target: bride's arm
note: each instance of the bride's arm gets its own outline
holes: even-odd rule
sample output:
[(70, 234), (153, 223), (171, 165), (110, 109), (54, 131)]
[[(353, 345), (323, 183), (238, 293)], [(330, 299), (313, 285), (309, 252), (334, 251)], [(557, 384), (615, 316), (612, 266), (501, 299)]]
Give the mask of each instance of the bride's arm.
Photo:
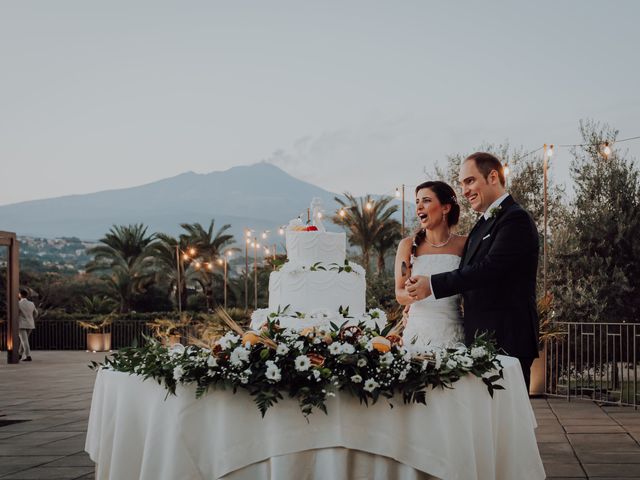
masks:
[[(395, 261), (395, 290), (396, 300), (402, 305), (410, 305), (416, 301), (410, 297), (405, 287), (405, 283), (411, 275), (410, 262), (412, 241), (414, 240), (410, 237), (404, 239), (399, 243)], [(402, 264), (406, 264), (406, 268), (403, 269)]]

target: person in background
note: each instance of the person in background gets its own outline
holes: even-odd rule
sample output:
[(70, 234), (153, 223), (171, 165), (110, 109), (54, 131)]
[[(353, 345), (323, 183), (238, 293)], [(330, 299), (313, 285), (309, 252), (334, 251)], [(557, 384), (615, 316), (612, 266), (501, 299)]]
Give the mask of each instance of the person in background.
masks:
[(29, 293), (28, 289), (22, 288), (19, 292), (18, 314), (19, 326), (19, 336), (20, 340), (19, 353), (22, 361), (32, 361), (29, 340), (30, 333), (35, 329), (35, 318), (38, 314), (35, 304), (28, 299)]

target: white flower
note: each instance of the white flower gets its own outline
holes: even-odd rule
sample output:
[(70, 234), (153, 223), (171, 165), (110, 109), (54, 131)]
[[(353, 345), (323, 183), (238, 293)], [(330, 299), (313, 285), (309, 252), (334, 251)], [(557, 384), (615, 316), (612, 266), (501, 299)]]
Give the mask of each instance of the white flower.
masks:
[(281, 380), (281, 371), (279, 367), (272, 361), (268, 361), (266, 362), (267, 368), (265, 375), (268, 379), (274, 382), (277, 382)]
[(447, 368), (452, 370), (456, 368), (457, 367), (457, 363), (455, 360), (451, 359), (449, 359), (448, 361), (447, 359), (446, 366)]
[(422, 362), (421, 371), (426, 371), (428, 364), (429, 363), (428, 360), (425, 360)]
[(279, 355), (285, 355), (289, 352), (289, 348), (286, 344), (282, 343), (279, 343), (276, 349), (276, 354)]
[(295, 349), (301, 351), (304, 347), (304, 342), (300, 340), (301, 341), (296, 341), (293, 346)]
[(343, 343), (341, 346), (341, 352), (347, 354), (353, 354), (355, 351), (355, 349), (353, 345), (349, 343)]
[(441, 368), (442, 360), (442, 356), (440, 351), (436, 351), (434, 352), (435, 358), (435, 369), (438, 370)]
[(370, 339), (369, 341), (366, 342), (365, 346), (366, 350), (372, 352), (374, 348), (372, 343)]
[(375, 390), (375, 389), (379, 387), (379, 384), (373, 379), (368, 379), (367, 381), (366, 379), (363, 389), (366, 391), (371, 392)]
[(390, 365), (394, 360), (394, 355), (390, 352), (388, 352), (386, 353), (380, 357), (380, 360), (381, 364), (386, 365)]
[(470, 353), (472, 358), (476, 359), (481, 358), (487, 355), (487, 351), (484, 347), (480, 346), (478, 347), (474, 347), (472, 348)]
[(211, 368), (216, 367), (217, 365), (217, 359), (215, 356), (211, 355), (210, 355), (207, 360), (207, 365)]
[(473, 361), (470, 357), (466, 356), (462, 356), (457, 359), (460, 364), (461, 365), (465, 368), (469, 368), (473, 366)]
[(341, 345), (339, 342), (334, 342), (328, 347), (329, 353), (333, 355), (337, 355), (341, 353), (342, 350)]
[(181, 344), (179, 343), (175, 343), (177, 344), (172, 345), (169, 350), (169, 356), (173, 358), (173, 357), (180, 356), (184, 353), (185, 349), (185, 347)]
[(306, 371), (310, 368), (311, 364), (311, 362), (309, 358), (305, 355), (300, 355), (298, 356), (297, 356), (294, 362), (295, 368), (298, 371)]
[(356, 374), (352, 376), (351, 377), (351, 381), (354, 383), (361, 383), (363, 379), (362, 378), (360, 375)]
[(179, 365), (175, 367), (173, 371), (173, 376), (174, 380), (179, 381), (181, 380), (184, 374), (184, 370), (183, 370), (182, 366)]
[(406, 379), (408, 372), (405, 370), (404, 370), (399, 374), (398, 378), (400, 381), (404, 381)]
[(387, 319), (386, 313), (381, 309), (377, 308), (376, 308), (369, 310), (369, 316), (372, 318), (379, 319), (384, 322), (386, 323)]
[(245, 362), (249, 360), (249, 353), (243, 346), (239, 346), (234, 349), (231, 353), (230, 358), (230, 363), (235, 366), (240, 366)]
[(216, 342), (222, 349), (226, 349), (230, 348), (231, 344), (235, 343), (240, 340), (240, 337), (231, 332), (228, 332)]
[(365, 366), (366, 366), (367, 362), (368, 361), (364, 358), (359, 358), (357, 362), (357, 366), (361, 368)]
[(316, 369), (315, 368), (312, 372), (313, 374), (317, 381), (318, 379), (319, 381), (320, 375), (320, 371)]

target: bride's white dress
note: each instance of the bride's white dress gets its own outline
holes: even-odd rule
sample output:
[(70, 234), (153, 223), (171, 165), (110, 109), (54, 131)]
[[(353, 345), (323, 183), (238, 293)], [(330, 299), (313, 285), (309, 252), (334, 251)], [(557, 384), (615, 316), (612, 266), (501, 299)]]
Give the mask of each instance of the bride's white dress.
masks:
[[(424, 299), (413, 303), (410, 308), (407, 324), (403, 333), (404, 344), (409, 350), (422, 351), (435, 347), (449, 347), (464, 341), (464, 334), (461, 311), (461, 299), (460, 295), (439, 299), (435, 299), (432, 295)], [(426, 254), (415, 257), (411, 275), (432, 275), (458, 269), (462, 257), (451, 254)]]

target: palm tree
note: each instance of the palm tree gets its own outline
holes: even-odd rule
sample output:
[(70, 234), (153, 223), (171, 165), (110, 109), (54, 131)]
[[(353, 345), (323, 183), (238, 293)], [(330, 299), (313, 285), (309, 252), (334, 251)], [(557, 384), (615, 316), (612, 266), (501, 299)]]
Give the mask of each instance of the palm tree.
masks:
[[(231, 224), (225, 224), (214, 234), (215, 219), (212, 219), (207, 230), (199, 223), (184, 223), (180, 225), (187, 233), (180, 235), (181, 241), (184, 240), (188, 242), (189, 246), (196, 249), (198, 259), (205, 267), (200, 269), (195, 279), (201, 286), (207, 300), (207, 306), (213, 306), (208, 303), (212, 297), (214, 286), (214, 278), (222, 278), (220, 270), (215, 268), (216, 262), (222, 257), (225, 249), (235, 242), (233, 235), (225, 232), (231, 228)], [(231, 250), (237, 251), (237, 247)]]
[(339, 197), (335, 197), (336, 202), (343, 207), (331, 218), (334, 223), (343, 225), (347, 231), (347, 235), (350, 243), (361, 248), (365, 270), (369, 270), (371, 250), (375, 248), (375, 244), (381, 237), (385, 231), (385, 223), (392, 221), (391, 217), (398, 209), (397, 205), (388, 206), (393, 199), (389, 197), (380, 197), (377, 201), (372, 199), (370, 195), (357, 199), (349, 193), (345, 192), (346, 201)]
[(148, 235), (146, 226), (142, 224), (122, 226), (114, 225), (96, 247), (89, 249), (87, 253), (95, 257), (87, 265), (87, 272), (98, 272), (107, 282), (107, 294), (120, 303), (120, 312), (125, 312), (131, 309), (134, 294), (144, 291), (150, 283), (151, 277), (150, 272), (146, 269), (150, 253), (149, 246), (155, 238), (155, 234)]
[(389, 219), (384, 224), (378, 236), (374, 242), (374, 248), (377, 253), (377, 274), (380, 275), (384, 273), (385, 267), (385, 257), (388, 252), (395, 249), (401, 239), (401, 225), (396, 219)]

